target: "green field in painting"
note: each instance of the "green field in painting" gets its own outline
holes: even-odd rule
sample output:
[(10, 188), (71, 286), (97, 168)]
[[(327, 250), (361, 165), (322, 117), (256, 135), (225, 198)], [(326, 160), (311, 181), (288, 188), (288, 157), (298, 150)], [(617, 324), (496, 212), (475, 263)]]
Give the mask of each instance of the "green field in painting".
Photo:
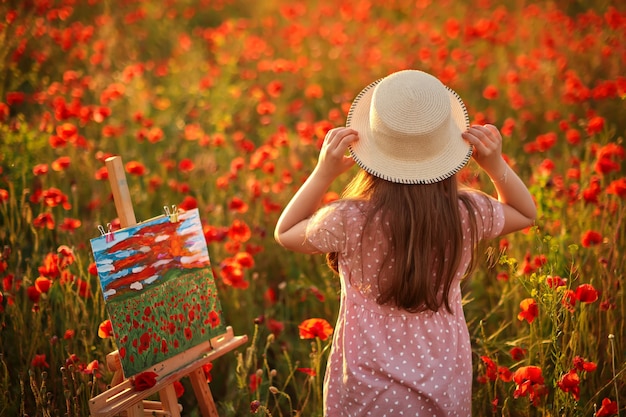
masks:
[(146, 285), (141, 291), (128, 290), (117, 294), (109, 300), (107, 307), (112, 323), (125, 375), (131, 376), (188, 349), (225, 332), (225, 327), (222, 321), (222, 313), (211, 271), (206, 269), (172, 270), (150, 285)]

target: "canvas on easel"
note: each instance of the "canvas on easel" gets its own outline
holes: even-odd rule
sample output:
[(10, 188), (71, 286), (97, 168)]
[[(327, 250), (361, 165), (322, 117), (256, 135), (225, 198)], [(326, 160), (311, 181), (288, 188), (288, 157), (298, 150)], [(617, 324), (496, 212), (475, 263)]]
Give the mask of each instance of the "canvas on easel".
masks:
[(102, 290), (125, 377), (130, 377), (212, 338), (225, 332), (220, 304), (198, 210), (160, 216), (114, 232), (108, 232), (91, 240), (91, 244)]

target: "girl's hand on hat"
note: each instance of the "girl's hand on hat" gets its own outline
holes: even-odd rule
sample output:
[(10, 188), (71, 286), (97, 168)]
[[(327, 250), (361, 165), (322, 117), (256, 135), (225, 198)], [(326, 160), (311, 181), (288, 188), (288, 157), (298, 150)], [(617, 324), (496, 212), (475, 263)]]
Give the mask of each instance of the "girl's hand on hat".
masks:
[(355, 163), (352, 157), (346, 153), (350, 144), (358, 140), (358, 134), (356, 130), (345, 127), (340, 127), (329, 130), (326, 135), (321, 150), (317, 165), (315, 169), (319, 175), (325, 176), (332, 180), (352, 167)]
[(487, 124), (485, 125), (475, 125), (470, 127), (467, 131), (462, 134), (462, 137), (470, 143), (474, 147), (473, 154), (474, 159), (491, 178), (502, 175), (502, 171), (506, 168), (506, 163), (502, 157), (502, 137), (498, 129), (493, 125)]

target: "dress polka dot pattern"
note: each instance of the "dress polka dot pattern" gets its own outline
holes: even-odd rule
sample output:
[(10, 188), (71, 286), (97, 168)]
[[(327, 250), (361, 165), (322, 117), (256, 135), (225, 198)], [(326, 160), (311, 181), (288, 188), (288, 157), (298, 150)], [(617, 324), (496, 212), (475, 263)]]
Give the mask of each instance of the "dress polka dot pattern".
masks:
[[(323, 207), (310, 219), (307, 231), (307, 239), (322, 252), (338, 252), (341, 287), (340, 307), (324, 381), (324, 402), (325, 416), (461, 416), (466, 417), (471, 415), (472, 368), (470, 338), (462, 307), (460, 281), (469, 264), (471, 254), (468, 214), (463, 204), (459, 203), (464, 229), (465, 244), (456, 283), (451, 287), (450, 296), (451, 314), (443, 307), (437, 312), (410, 313), (390, 306), (382, 306), (376, 303), (377, 288), (386, 246), (379, 231), (362, 238), (366, 202), (341, 200)], [(502, 230), (504, 221), (502, 204), (484, 194), (470, 193), (477, 206), (478, 232), (480, 239), (496, 237)]]

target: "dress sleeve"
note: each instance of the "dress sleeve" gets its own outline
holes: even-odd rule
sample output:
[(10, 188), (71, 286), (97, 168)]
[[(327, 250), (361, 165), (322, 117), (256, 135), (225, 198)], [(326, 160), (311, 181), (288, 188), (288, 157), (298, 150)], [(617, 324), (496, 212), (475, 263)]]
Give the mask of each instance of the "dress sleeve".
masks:
[[(504, 212), (502, 203), (490, 196), (480, 193), (474, 193), (477, 212), (475, 214), (478, 221), (479, 229), (479, 234), (482, 234), (481, 239), (491, 239), (500, 235), (504, 227)], [(482, 225), (482, 230), (480, 230), (480, 225)]]
[(343, 214), (341, 209), (342, 205), (338, 202), (333, 202), (321, 208), (310, 218), (305, 232), (305, 236), (308, 241), (321, 252), (325, 253), (336, 252), (340, 252), (344, 234), (344, 227)]

